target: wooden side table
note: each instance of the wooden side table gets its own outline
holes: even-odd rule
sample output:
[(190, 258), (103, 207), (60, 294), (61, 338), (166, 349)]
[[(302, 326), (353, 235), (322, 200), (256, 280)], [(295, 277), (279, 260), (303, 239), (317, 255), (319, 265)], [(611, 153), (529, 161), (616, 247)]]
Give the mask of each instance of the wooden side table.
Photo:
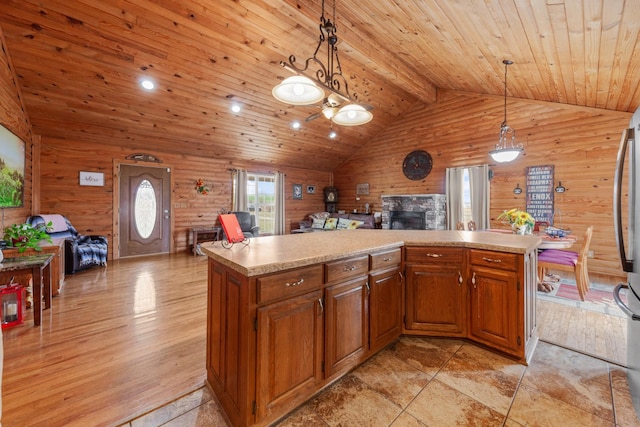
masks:
[(192, 252), (194, 256), (198, 255), (198, 251), (197, 247), (199, 243), (210, 241), (215, 241), (219, 240), (221, 228), (219, 227), (200, 227), (191, 229), (192, 239)]
[[(41, 251), (36, 251), (30, 247), (20, 254), (19, 248), (10, 247), (3, 249), (4, 258), (10, 258), (24, 256), (29, 256), (41, 254), (52, 254), (54, 258), (51, 263), (52, 289), (52, 295), (57, 296), (64, 281), (65, 277), (65, 256), (64, 239), (53, 239), (53, 243), (49, 243), (44, 240), (40, 245)], [(24, 272), (22, 277), (16, 277), (15, 282), (22, 283), (28, 281), (29, 272)], [(6, 274), (0, 274), (0, 283), (8, 282), (10, 275)]]
[(10, 258), (5, 258), (0, 265), (0, 273), (9, 272), (21, 273), (22, 272), (31, 272), (33, 279), (33, 294), (34, 310), (33, 314), (34, 322), (34, 326), (40, 326), (41, 322), (43, 297), (44, 297), (44, 309), (49, 309), (51, 306), (52, 291), (51, 286), (51, 262), (55, 255), (49, 254), (38, 254), (40, 255), (22, 256)]

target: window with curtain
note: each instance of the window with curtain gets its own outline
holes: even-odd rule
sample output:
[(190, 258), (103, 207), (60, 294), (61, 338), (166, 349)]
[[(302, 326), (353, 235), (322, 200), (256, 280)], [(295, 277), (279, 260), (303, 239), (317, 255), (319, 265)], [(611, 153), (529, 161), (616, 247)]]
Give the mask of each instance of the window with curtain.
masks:
[(256, 223), (260, 228), (261, 232), (274, 234), (275, 226), (275, 214), (276, 210), (275, 197), (275, 175), (271, 175), (251, 174), (250, 172), (247, 176), (247, 206), (249, 211), (255, 215)]
[(280, 201), (285, 199), (282, 194), (283, 188), (283, 175), (279, 173), (275, 174), (267, 174), (253, 173), (241, 170), (237, 170), (234, 174), (234, 186), (233, 211), (248, 211), (255, 216), (256, 225), (260, 227), (260, 234), (284, 234), (284, 204)]
[(489, 228), (490, 185), (488, 164), (479, 166), (454, 168), (447, 168), (446, 173), (446, 185), (448, 229), (456, 229), (456, 225), (461, 221), (467, 229), (469, 221), (474, 221), (478, 230)]

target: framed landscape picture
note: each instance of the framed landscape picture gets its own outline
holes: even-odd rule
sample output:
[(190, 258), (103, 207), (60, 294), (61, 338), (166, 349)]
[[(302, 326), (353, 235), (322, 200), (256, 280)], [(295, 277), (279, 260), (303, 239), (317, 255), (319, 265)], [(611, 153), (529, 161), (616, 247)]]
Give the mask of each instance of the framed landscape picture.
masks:
[(24, 187), (25, 181), (25, 143), (6, 128), (0, 125), (0, 208), (20, 207), (23, 206)]

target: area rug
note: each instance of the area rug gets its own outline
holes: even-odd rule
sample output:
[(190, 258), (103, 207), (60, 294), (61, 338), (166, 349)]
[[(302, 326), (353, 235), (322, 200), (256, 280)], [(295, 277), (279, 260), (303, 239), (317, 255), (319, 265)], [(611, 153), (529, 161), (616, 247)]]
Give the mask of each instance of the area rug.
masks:
[[(555, 289), (548, 293), (537, 291), (538, 298), (544, 300), (561, 304), (612, 315), (625, 318), (625, 314), (618, 308), (613, 297), (613, 292), (614, 286), (595, 283), (591, 283), (590, 289), (585, 296), (585, 301), (581, 301), (576, 286), (575, 281), (563, 277), (559, 282), (552, 283)], [(621, 294), (621, 298), (626, 304), (626, 294), (624, 290)]]

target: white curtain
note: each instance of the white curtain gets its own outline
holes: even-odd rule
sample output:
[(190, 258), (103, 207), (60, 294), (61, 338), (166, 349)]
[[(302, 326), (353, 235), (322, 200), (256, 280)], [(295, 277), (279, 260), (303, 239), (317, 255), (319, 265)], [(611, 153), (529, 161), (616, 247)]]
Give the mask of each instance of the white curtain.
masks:
[(472, 219), (475, 221), (477, 229), (481, 230), (489, 228), (490, 222), (490, 193), (489, 166), (486, 164), (481, 166), (469, 167), (469, 181), (471, 204), (471, 209)]
[[(490, 222), (490, 193), (489, 166), (485, 164), (480, 166), (453, 168), (446, 168), (447, 226), (448, 229), (456, 229), (457, 222), (468, 222), (470, 219), (474, 221), (478, 230), (489, 228)], [(465, 191), (468, 191), (470, 196), (470, 209), (471, 217), (465, 219), (464, 215), (465, 203), (464, 197)], [(466, 186), (464, 176), (467, 172), (469, 177), (468, 186)]]
[(278, 235), (285, 234), (286, 229), (285, 218), (285, 176), (282, 172), (277, 172), (275, 179), (275, 215), (274, 234)]
[(446, 197), (447, 219), (447, 229), (454, 230), (456, 229), (456, 224), (464, 220), (464, 168), (446, 168)]
[(238, 169), (234, 171), (234, 176), (233, 181), (235, 186), (232, 204), (232, 211), (248, 211), (247, 194), (247, 171)]

